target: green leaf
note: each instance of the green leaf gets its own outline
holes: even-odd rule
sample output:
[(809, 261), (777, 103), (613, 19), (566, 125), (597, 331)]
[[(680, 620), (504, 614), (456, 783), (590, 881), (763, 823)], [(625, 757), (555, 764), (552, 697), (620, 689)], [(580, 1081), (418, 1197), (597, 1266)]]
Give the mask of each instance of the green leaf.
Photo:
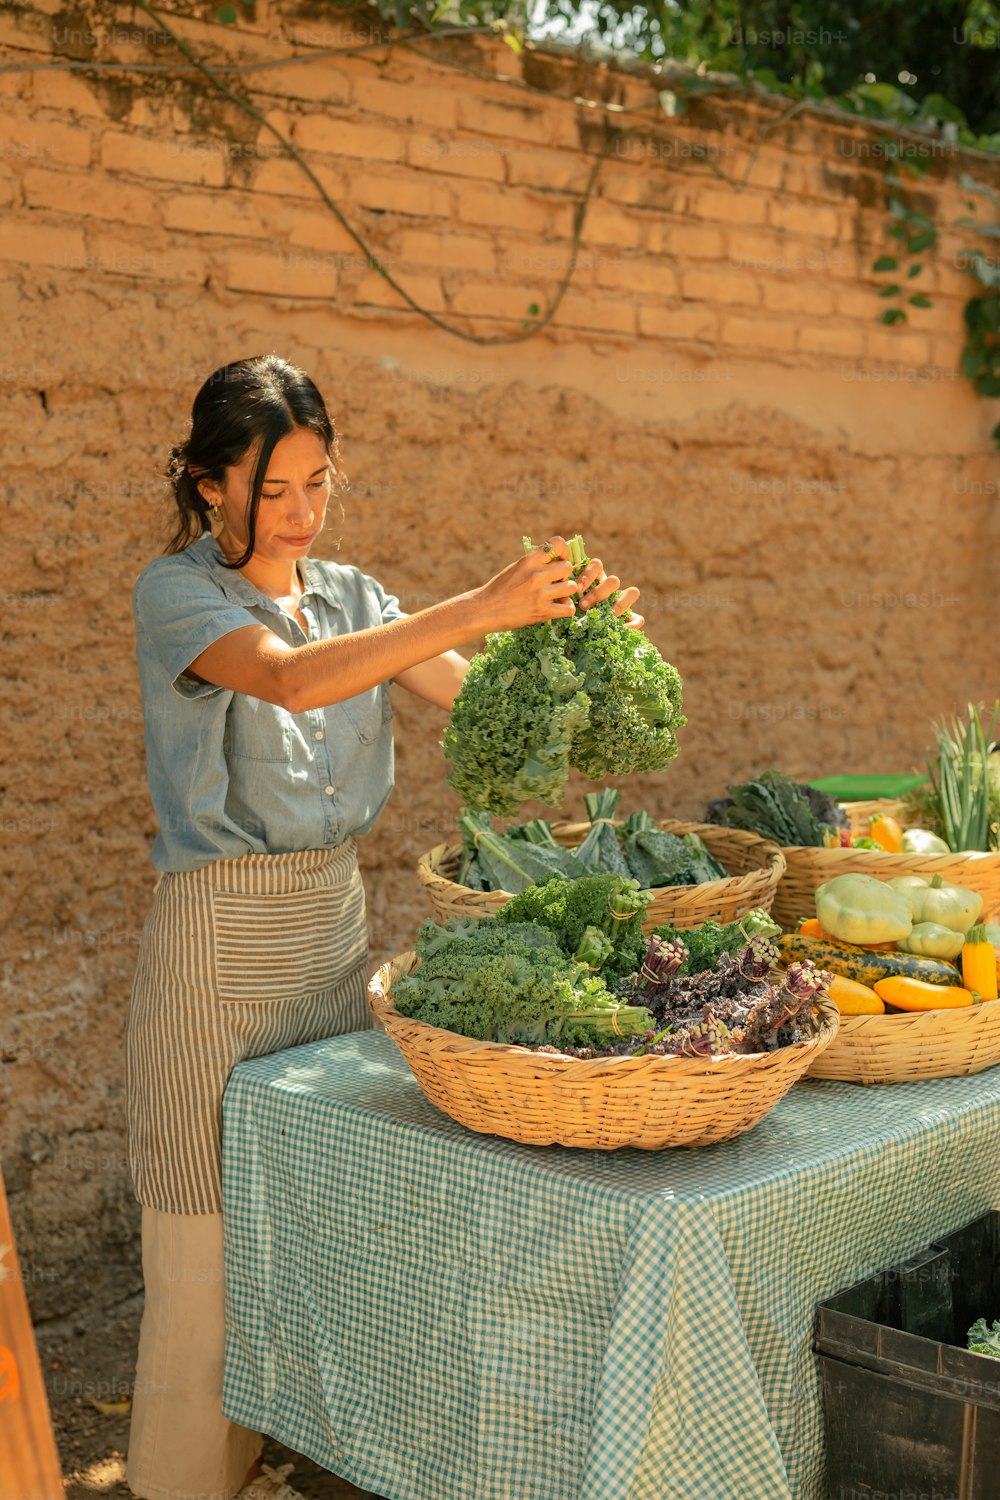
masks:
[(538, 303), (531, 303), (528, 310), (531, 317), (536, 318), (539, 314), (540, 309)]
[(884, 311), (880, 320), (882, 323), (890, 326), (898, 322), (906, 323), (908, 321), (906, 312), (898, 307)]
[(907, 249), (912, 254), (921, 253), (935, 243), (937, 236), (937, 229), (932, 228), (923, 231), (907, 241)]
[(991, 436), (995, 446), (1000, 450), (1000, 423), (998, 423), (991, 432)]
[(238, 13), (235, 4), (231, 3), (225, 3), (217, 9), (216, 16), (217, 20), (224, 24), (233, 24), (237, 22), (238, 18)]
[(911, 306), (922, 308), (931, 308), (933, 304), (930, 298), (925, 293), (917, 293), (907, 298)]
[(920, 104), (920, 119), (935, 119), (939, 121), (953, 121), (963, 125), (967, 123), (966, 118), (960, 109), (944, 96), (938, 93), (930, 93), (925, 96)]
[(908, 278), (913, 278), (921, 273), (923, 269), (923, 264), (918, 262), (911, 265), (908, 270), (907, 274)]
[(898, 239), (905, 239), (909, 233), (908, 226), (904, 223), (898, 223), (891, 226), (888, 231), (889, 236)]
[(894, 270), (898, 269), (898, 262), (897, 258), (890, 256), (881, 256), (873, 262), (872, 269), (875, 272), (881, 272)]
[(975, 389), (982, 395), (991, 398), (1000, 397), (1000, 375), (993, 374), (979, 377), (974, 382)]
[(889, 210), (893, 217), (904, 219), (912, 217), (912, 210), (900, 199), (893, 197), (889, 203)]
[(899, 284), (893, 283), (881, 290), (877, 295), (881, 298), (887, 298), (899, 294), (901, 289)]
[(983, 367), (981, 357), (977, 349), (967, 347), (963, 352), (961, 358), (961, 369), (963, 376), (974, 382)]
[(901, 97), (900, 90), (890, 83), (863, 83), (857, 86), (856, 93), (863, 99), (879, 105), (885, 109), (891, 109), (897, 106)]

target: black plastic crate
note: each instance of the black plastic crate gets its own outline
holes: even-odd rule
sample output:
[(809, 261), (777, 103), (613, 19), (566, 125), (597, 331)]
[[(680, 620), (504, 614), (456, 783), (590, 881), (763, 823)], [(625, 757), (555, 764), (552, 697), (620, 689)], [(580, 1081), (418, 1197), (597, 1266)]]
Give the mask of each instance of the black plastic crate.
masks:
[(816, 1344), (823, 1380), (829, 1500), (1000, 1500), (1000, 1360), (967, 1351), (967, 1330), (981, 1316), (989, 1323), (1000, 1316), (1000, 1212), (992, 1212), (938, 1241), (909, 1260), (886, 1269), (818, 1305)]

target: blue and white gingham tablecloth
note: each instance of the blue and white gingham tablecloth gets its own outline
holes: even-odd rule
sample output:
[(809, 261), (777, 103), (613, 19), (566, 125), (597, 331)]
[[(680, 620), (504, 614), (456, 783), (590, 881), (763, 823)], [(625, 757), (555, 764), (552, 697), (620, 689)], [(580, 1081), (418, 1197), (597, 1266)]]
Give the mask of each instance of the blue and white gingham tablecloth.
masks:
[(375, 1031), (341, 1036), (238, 1064), (225, 1094), (223, 1140), (227, 1323), (224, 1411), (359, 1485), (408, 1500), (823, 1500), (823, 1441), (820, 1380), (811, 1346), (816, 1302), (1000, 1204), (1000, 1067), (970, 1078), (871, 1088), (825, 1083), (800, 1083), (757, 1128), (730, 1144), (647, 1153), (525, 1147), (468, 1132), (427, 1102), (391, 1039)]

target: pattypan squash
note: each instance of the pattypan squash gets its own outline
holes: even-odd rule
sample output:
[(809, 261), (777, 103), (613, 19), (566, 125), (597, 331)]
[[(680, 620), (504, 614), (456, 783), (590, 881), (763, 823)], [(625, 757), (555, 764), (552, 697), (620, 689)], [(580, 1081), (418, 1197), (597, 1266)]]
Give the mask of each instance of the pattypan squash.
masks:
[(916, 876), (904, 876), (891, 879), (889, 884), (909, 902), (913, 922), (917, 924), (932, 922), (962, 933), (977, 922), (983, 906), (982, 896), (976, 891), (947, 883), (938, 872), (931, 878)]
[(961, 953), (965, 940), (965, 934), (935, 922), (923, 922), (913, 926), (910, 933), (905, 937), (898, 940), (897, 945), (901, 952), (924, 957), (946, 960), (954, 959)]
[(816, 913), (823, 930), (840, 941), (857, 945), (867, 945), (897, 941), (911, 932), (912, 920), (909, 901), (906, 894), (892, 889), (890, 884), (864, 874), (846, 874), (833, 878), (816, 890)]
[(902, 835), (901, 846), (901, 852), (923, 855), (938, 854), (947, 854), (951, 852), (947, 843), (935, 833), (924, 829), (915, 828), (906, 830)]

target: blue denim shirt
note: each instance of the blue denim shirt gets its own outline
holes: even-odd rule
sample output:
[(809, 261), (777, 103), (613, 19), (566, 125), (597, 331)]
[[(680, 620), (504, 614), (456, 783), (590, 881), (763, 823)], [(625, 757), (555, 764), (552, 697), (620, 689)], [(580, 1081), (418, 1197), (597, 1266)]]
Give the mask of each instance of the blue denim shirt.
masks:
[(193, 870), (219, 859), (332, 847), (370, 829), (389, 798), (393, 782), (392, 710), (387, 682), (337, 704), (296, 714), (256, 698), (198, 681), (185, 672), (193, 660), (219, 637), (250, 624), (263, 623), (293, 646), (356, 631), (405, 616), (397, 599), (357, 568), (306, 558), (300, 565), (306, 586), (301, 605), (310, 634), (239, 572), (225, 567), (217, 542), (207, 533), (179, 554), (158, 558), (138, 576), (133, 594), (149, 785), (159, 828), (151, 853), (154, 867), (167, 871)]

